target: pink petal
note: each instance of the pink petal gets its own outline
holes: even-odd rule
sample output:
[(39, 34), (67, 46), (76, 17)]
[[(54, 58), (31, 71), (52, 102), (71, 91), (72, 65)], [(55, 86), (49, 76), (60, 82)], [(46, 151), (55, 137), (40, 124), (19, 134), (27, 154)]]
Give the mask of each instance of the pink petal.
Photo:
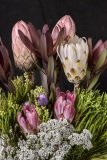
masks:
[(104, 43), (104, 46), (106, 50), (107, 48), (107, 39)]
[(66, 95), (67, 102), (72, 104), (73, 105), (74, 105), (75, 99), (76, 97), (74, 93), (72, 91), (72, 94), (69, 90), (68, 92), (67, 90)]
[(27, 125), (27, 123), (25, 119), (22, 115), (22, 113), (19, 113), (17, 117), (18, 122), (23, 131), (27, 133), (29, 132)]
[(61, 95), (56, 101), (54, 106), (54, 110), (56, 117), (56, 118), (63, 113), (63, 99)]
[(93, 63), (96, 64), (97, 60), (98, 62), (99, 57), (104, 50), (105, 49), (104, 42), (103, 44), (102, 40), (99, 40), (95, 46), (93, 50)]
[(44, 34), (46, 34), (47, 31), (49, 31), (49, 28), (47, 24), (46, 23), (43, 27), (42, 32)]
[(64, 100), (66, 95), (64, 92), (61, 92), (59, 87), (57, 87), (56, 90), (56, 96), (57, 98), (61, 96), (63, 97)]
[(58, 37), (59, 33), (62, 28), (65, 28), (66, 33), (65, 38), (68, 36), (73, 37), (75, 35), (75, 31), (76, 29), (75, 24), (73, 20), (69, 15), (66, 15), (60, 19), (56, 24), (52, 31), (52, 35), (53, 43), (55, 44), (56, 41)]
[(37, 129), (37, 127), (39, 124), (39, 118), (36, 110), (34, 105), (29, 103), (30, 102), (25, 102), (27, 103), (24, 103), (23, 107), (23, 111), (27, 120), (27, 121), (32, 128), (33, 129)]
[(75, 115), (75, 108), (70, 105), (66, 105), (64, 108), (64, 115), (65, 119), (66, 119), (71, 122), (72, 122), (73, 119)]
[(93, 52), (97, 49), (98, 49), (99, 46), (103, 43), (102, 40), (99, 40), (96, 44), (93, 50)]

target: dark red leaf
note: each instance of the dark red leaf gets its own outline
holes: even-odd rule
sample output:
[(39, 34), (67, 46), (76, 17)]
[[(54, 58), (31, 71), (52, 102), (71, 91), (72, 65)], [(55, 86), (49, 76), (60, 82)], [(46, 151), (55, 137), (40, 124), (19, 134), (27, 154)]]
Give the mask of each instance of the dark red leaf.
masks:
[(93, 49), (92, 46), (92, 38), (88, 38), (88, 41), (89, 53), (88, 59), (89, 67), (92, 63), (93, 52), (92, 49)]
[(51, 33), (48, 31), (46, 34), (47, 48), (47, 52), (48, 56), (50, 56), (54, 55), (53, 48), (53, 41), (52, 40)]
[(32, 41), (35, 47), (38, 48), (39, 44), (40, 37), (39, 34), (35, 28), (32, 23), (29, 22), (28, 25), (29, 31), (31, 35)]
[(1, 65), (0, 66), (0, 79), (1, 81), (6, 82), (7, 80), (6, 76), (5, 75), (4, 71)]
[(38, 52), (39, 52), (36, 48), (35, 49), (32, 43), (28, 38), (26, 35), (25, 36), (21, 30), (18, 30), (19, 35), (22, 41), (27, 48), (33, 53), (37, 56), (39, 56)]
[(43, 59), (44, 60), (47, 62), (48, 61), (47, 50), (47, 45), (46, 38), (45, 34), (42, 34), (40, 38), (40, 50), (41, 56)]
[(2, 57), (1, 48), (0, 46), (0, 63), (2, 67), (4, 66), (3, 55)]
[(65, 37), (65, 27), (63, 27), (60, 31), (56, 42), (54, 48), (55, 51), (57, 47), (57, 46), (61, 44), (63, 41)]

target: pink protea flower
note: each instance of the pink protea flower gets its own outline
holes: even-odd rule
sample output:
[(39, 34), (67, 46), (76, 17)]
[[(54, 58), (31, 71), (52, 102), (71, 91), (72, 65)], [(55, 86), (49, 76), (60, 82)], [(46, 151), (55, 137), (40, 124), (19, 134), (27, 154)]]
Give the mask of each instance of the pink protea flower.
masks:
[(95, 65), (98, 60), (100, 56), (104, 51), (106, 48), (107, 50), (107, 41), (103, 42), (102, 40), (99, 40), (96, 44), (94, 48), (93, 49), (93, 62)]
[(22, 129), (24, 133), (35, 133), (37, 130), (37, 128), (39, 124), (39, 118), (36, 110), (34, 105), (29, 103), (30, 102), (25, 102), (27, 103), (24, 103), (22, 111), (22, 113), (18, 113), (17, 119), (19, 124)]
[(52, 35), (53, 43), (55, 44), (57, 40), (59, 34), (62, 28), (66, 29), (65, 30), (65, 33), (64, 38), (71, 37), (73, 37), (75, 35), (75, 31), (76, 29), (75, 24), (73, 20), (69, 15), (66, 15), (62, 17), (56, 24), (52, 31)]
[(58, 94), (54, 107), (54, 110), (55, 118), (60, 119), (66, 119), (70, 122), (72, 122), (75, 115), (75, 110), (74, 106), (75, 98), (75, 94), (70, 92), (70, 91), (65, 92), (67, 93), (62, 92)]
[(12, 45), (14, 60), (17, 67), (24, 70), (27, 70), (31, 69), (33, 65), (35, 60), (36, 60), (36, 57), (32, 51), (28, 49), (24, 43), (22, 41), (20, 37), (19, 32), (20, 30), (25, 36), (26, 34), (25, 42), (26, 40), (26, 45), (29, 41), (29, 43), (33, 43), (32, 42), (31, 34), (30, 34), (28, 25), (23, 21), (18, 21), (14, 26), (12, 30)]

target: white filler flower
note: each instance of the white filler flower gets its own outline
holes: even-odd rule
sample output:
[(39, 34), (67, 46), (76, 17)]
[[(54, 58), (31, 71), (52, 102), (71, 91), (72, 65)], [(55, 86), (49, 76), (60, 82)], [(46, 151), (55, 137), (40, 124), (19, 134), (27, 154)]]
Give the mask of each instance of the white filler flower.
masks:
[(92, 138), (92, 137), (91, 133), (87, 130), (85, 129), (79, 134), (80, 133), (75, 133), (75, 130), (73, 126), (66, 120), (60, 120), (52, 119), (45, 123), (40, 124), (40, 129), (37, 135), (27, 135), (26, 140), (22, 139), (19, 139), (18, 146), (16, 149), (10, 146), (6, 146), (4, 149), (4, 154), (1, 154), (0, 160), (48, 160), (46, 159), (53, 160), (64, 160), (64, 157), (69, 151), (72, 147), (76, 145), (78, 148), (78, 146), (82, 146), (84, 151), (84, 149), (87, 149), (88, 150), (92, 148), (93, 147), (91, 142)]
[(69, 41), (68, 42), (64, 42), (60, 45), (58, 46), (57, 51), (59, 57), (63, 66), (65, 74), (67, 77), (68, 81), (74, 83), (78, 83), (85, 77), (87, 68), (87, 63), (88, 55), (89, 51), (87, 42), (85, 38), (79, 38), (79, 37), (75, 35), (73, 38), (69, 39)]

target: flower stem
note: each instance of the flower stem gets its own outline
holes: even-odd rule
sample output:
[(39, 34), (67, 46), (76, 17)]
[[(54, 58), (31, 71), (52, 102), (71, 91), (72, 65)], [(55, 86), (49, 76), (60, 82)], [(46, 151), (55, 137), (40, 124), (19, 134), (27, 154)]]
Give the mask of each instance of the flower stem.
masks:
[(74, 86), (74, 91), (75, 95), (76, 95), (79, 88), (79, 83), (75, 83)]

